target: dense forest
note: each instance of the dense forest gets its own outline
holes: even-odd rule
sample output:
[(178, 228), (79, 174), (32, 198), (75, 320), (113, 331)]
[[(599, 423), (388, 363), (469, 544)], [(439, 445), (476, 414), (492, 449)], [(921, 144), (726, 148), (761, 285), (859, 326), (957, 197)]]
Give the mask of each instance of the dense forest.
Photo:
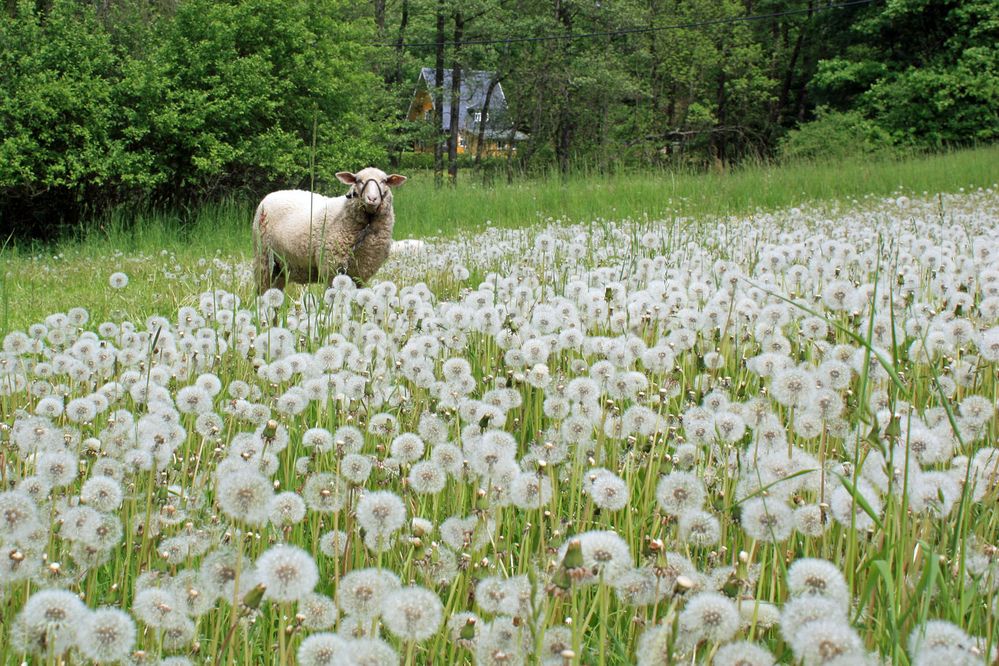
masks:
[[(993, 141), (999, 132), (999, 6), (992, 0), (532, 0), (6, 0), (0, 20), (0, 229), (34, 233), (94, 216), (113, 207), (178, 206), (226, 196), (254, 196), (275, 186), (322, 186), (339, 170), (384, 163), (399, 169), (435, 165), (457, 181), (459, 168), (509, 176), (547, 171), (601, 171), (652, 165), (722, 168), (746, 159), (842, 157)], [(433, 70), (433, 84), (481, 71), (505, 92), (504, 124), (523, 138), (506, 151), (460, 151), (438, 116), (453, 101), (433, 86), (436, 122), (406, 118), (422, 68)], [(437, 146), (426, 153), (413, 153), (413, 145)]]

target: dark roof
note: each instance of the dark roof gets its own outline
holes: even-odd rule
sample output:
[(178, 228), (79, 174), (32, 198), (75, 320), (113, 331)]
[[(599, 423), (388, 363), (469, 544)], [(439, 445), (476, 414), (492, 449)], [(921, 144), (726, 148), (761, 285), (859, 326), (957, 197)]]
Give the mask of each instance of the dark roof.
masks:
[[(465, 70), (461, 76), (459, 123), (459, 129), (477, 129), (478, 125), (474, 119), (474, 113), (483, 108), (489, 84), (494, 73), (489, 71)], [(488, 111), (487, 128), (494, 130), (509, 129), (509, 125), (505, 120), (507, 106), (501, 83), (497, 83), (492, 94)], [(443, 92), (442, 129), (450, 128), (450, 102), (452, 73), (451, 69), (445, 69), (442, 88)], [(418, 85), (425, 85), (431, 92), (435, 86), (435, 72), (433, 68), (426, 67), (421, 69)]]

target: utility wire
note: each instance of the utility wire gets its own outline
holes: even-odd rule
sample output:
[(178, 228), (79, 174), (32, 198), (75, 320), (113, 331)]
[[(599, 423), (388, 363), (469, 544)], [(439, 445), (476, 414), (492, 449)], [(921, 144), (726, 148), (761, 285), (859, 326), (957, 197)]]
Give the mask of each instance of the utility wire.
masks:
[[(671, 30), (688, 29), (718, 25), (757, 21), (794, 15), (872, 4), (878, 0), (850, 0), (846, 2), (820, 5), (813, 7), (761, 14), (696, 21), (693, 22), (580, 33), (552, 34), (530, 37), (515, 37), (463, 40), (459, 42), (443, 41), (443, 47), (474, 45), (487, 45), (585, 39), (637, 34), (645, 34)], [(400, 45), (405, 48), (429, 48), (438, 46), (438, 42), (404, 43)], [(399, 48), (400, 43), (383, 41), (368, 44), (372, 46)]]

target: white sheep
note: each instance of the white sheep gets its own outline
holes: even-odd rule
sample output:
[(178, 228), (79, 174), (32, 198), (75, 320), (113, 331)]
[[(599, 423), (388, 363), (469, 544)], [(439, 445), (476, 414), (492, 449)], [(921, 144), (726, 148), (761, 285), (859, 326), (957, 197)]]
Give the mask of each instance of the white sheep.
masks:
[(260, 294), (272, 287), (283, 289), (287, 280), (301, 283), (316, 282), (330, 282), (337, 273), (345, 273), (358, 282), (367, 282), (384, 263), (391, 249), (394, 218), (391, 188), (402, 184), (407, 178), (397, 174), (389, 175), (375, 168), (366, 168), (356, 173), (340, 172), (336, 174), (338, 179), (351, 187), (346, 196), (330, 197), (302, 190), (284, 190), (268, 194), (257, 207), (253, 222), (256, 281)]

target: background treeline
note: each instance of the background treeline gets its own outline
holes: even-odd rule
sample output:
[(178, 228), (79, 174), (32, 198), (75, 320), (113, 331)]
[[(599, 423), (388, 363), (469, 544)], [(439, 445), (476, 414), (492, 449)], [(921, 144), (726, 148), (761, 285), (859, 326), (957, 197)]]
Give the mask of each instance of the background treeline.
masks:
[(515, 152), (476, 164), (483, 172), (608, 171), (632, 166), (721, 167), (746, 159), (845, 157), (993, 141), (999, 133), (999, 17), (996, 0), (846, 0), (830, 4), (805, 0), (41, 0), (5, 2), (0, 20), (0, 231), (41, 236), (114, 208), (182, 207), (224, 197), (254, 197), (273, 187), (326, 185), (335, 171), (376, 163), (411, 169), (433, 161), (408, 152), (414, 141), (446, 143), (443, 133), (405, 118), (420, 67), (494, 71), (507, 96), (509, 121), (530, 137)]

